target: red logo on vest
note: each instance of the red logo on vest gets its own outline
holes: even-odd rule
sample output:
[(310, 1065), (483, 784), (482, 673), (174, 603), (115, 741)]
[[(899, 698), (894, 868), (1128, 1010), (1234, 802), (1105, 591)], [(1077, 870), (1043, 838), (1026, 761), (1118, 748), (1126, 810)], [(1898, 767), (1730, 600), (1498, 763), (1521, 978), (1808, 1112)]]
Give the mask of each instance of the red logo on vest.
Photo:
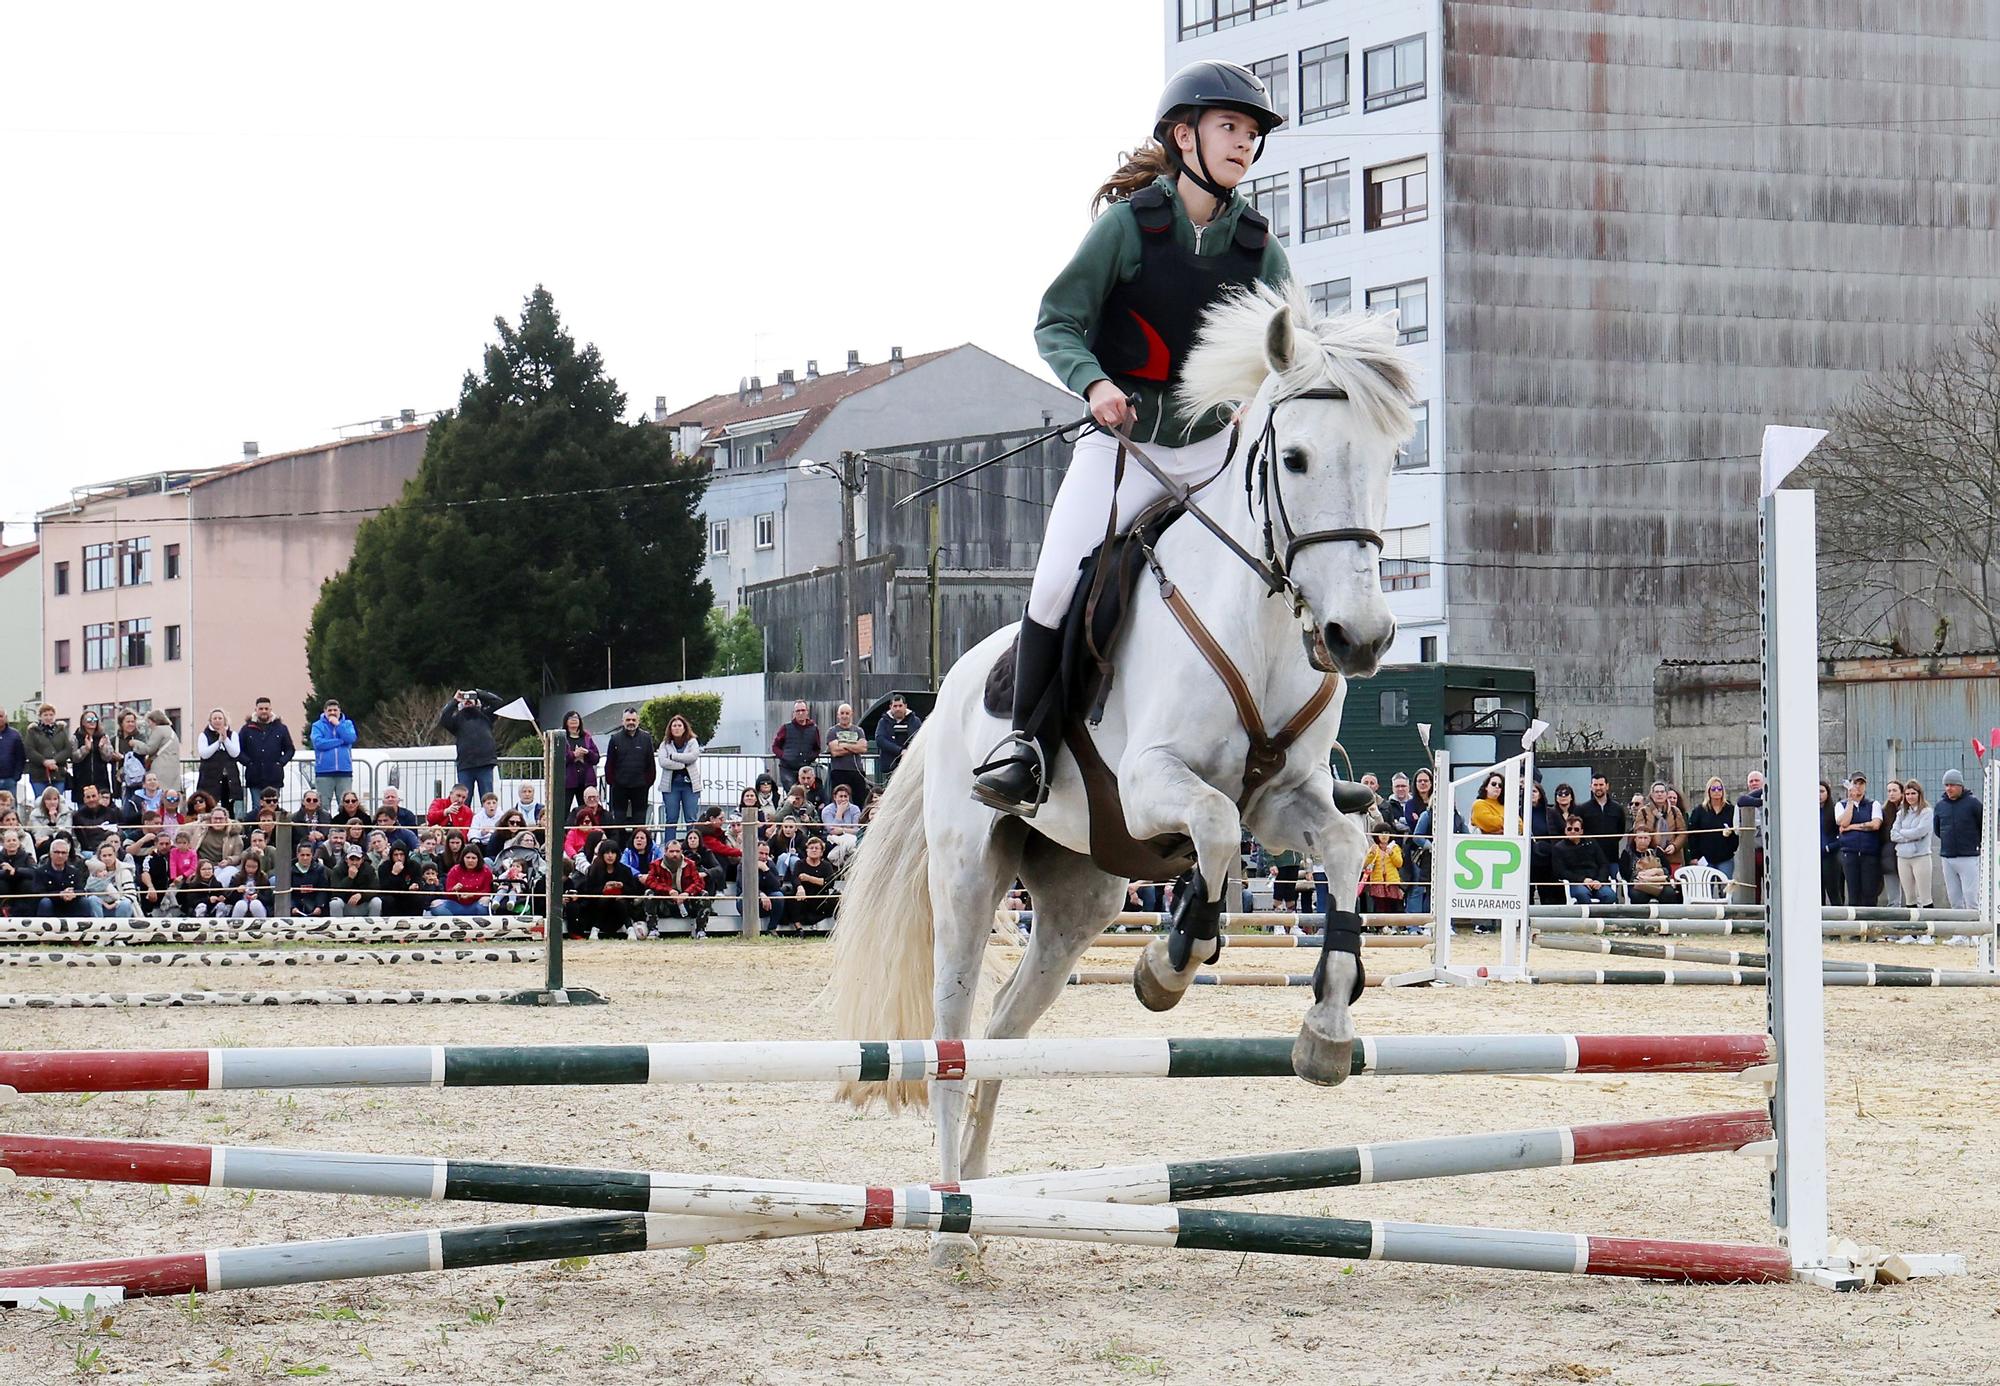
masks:
[(1128, 314), (1137, 325), (1147, 345), (1147, 354), (1142, 364), (1123, 373), (1134, 378), (1163, 383), (1170, 377), (1171, 357), (1167, 346), (1155, 328), (1134, 310), (1127, 309)]

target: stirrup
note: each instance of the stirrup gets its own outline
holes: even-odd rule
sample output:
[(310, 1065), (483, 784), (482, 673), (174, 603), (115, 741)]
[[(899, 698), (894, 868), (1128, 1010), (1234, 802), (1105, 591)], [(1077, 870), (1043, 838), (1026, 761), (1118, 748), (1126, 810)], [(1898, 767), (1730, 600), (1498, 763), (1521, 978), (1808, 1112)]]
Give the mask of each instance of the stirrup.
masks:
[[(975, 778), (971, 796), (981, 804), (1000, 812), (1029, 817), (1049, 798), (1047, 763), (1039, 742), (1025, 732), (1014, 730), (995, 746), (987, 761), (974, 767)], [(987, 782), (989, 777), (996, 778), (1015, 766), (1023, 767), (1032, 784), (1024, 793), (1009, 793)]]

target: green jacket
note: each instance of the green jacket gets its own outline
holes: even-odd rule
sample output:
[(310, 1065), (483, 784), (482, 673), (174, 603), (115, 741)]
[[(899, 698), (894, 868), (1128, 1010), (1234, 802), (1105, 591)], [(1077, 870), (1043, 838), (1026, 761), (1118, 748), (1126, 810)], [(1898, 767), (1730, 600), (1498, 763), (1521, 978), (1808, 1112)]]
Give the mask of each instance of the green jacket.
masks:
[[(1089, 349), (1105, 301), (1117, 284), (1134, 280), (1141, 266), (1140, 232), (1129, 204), (1122, 200), (1108, 207), (1093, 223), (1071, 261), (1052, 282), (1041, 301), (1035, 333), (1039, 353), (1062, 384), (1081, 397), (1096, 380), (1110, 378)], [(1140, 383), (1137, 421), (1130, 433), (1136, 441), (1178, 446), (1213, 436), (1226, 422), (1217, 411), (1197, 421), (1182, 418), (1164, 387)], [(1174, 207), (1173, 237), (1185, 248), (1204, 255), (1222, 255), (1232, 243), (1236, 222), (1247, 202), (1237, 193), (1212, 222), (1197, 232), (1181, 204), (1172, 178), (1162, 174), (1155, 182), (1167, 188)], [(1265, 248), (1259, 279), (1276, 288), (1291, 278), (1287, 256), (1274, 228)]]
[[(67, 724), (59, 720), (51, 727), (45, 729), (37, 719), (21, 730), (29, 766), (30, 778), (39, 783), (66, 784), (74, 756), (74, 749)], [(45, 780), (44, 761), (53, 760), (57, 766), (56, 772)]]

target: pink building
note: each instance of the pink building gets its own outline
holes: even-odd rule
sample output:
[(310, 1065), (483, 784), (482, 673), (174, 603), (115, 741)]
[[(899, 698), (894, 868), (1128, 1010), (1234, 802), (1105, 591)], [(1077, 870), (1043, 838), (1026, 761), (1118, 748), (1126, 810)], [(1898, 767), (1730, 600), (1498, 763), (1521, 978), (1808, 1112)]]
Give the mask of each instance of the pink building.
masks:
[(183, 735), (219, 706), (240, 723), (257, 696), (271, 696), (279, 716), (299, 730), (309, 686), (305, 640), (321, 584), (349, 562), (357, 528), (366, 516), (398, 499), (422, 461), (428, 426), (408, 424), (357, 438), (272, 456), (256, 456), (251, 443), (241, 463), (206, 471), (164, 472), (76, 489), (72, 502), (40, 513), (43, 696), (72, 724), (83, 709), (164, 708)]

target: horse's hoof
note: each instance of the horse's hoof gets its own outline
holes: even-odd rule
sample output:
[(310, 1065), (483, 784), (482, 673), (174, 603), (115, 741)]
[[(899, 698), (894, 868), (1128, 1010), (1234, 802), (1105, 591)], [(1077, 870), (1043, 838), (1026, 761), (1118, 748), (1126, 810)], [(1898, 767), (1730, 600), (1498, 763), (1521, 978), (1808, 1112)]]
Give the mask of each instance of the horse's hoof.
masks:
[(1295, 1074), (1307, 1082), (1323, 1086), (1338, 1086), (1349, 1077), (1352, 1065), (1353, 1047), (1352, 1028), (1343, 1009), (1337, 1027), (1339, 1034), (1328, 1034), (1318, 1025), (1314, 1012), (1308, 1012), (1293, 1048), (1292, 1063)]
[(976, 1269), (980, 1259), (980, 1246), (974, 1238), (964, 1233), (935, 1233), (932, 1238), (929, 1256), (930, 1265), (935, 1269), (952, 1272)]
[(1173, 971), (1168, 963), (1165, 939), (1157, 939), (1148, 943), (1135, 964), (1133, 974), (1134, 991), (1141, 1004), (1151, 1011), (1163, 1012), (1174, 1008), (1185, 994), (1191, 979)]

